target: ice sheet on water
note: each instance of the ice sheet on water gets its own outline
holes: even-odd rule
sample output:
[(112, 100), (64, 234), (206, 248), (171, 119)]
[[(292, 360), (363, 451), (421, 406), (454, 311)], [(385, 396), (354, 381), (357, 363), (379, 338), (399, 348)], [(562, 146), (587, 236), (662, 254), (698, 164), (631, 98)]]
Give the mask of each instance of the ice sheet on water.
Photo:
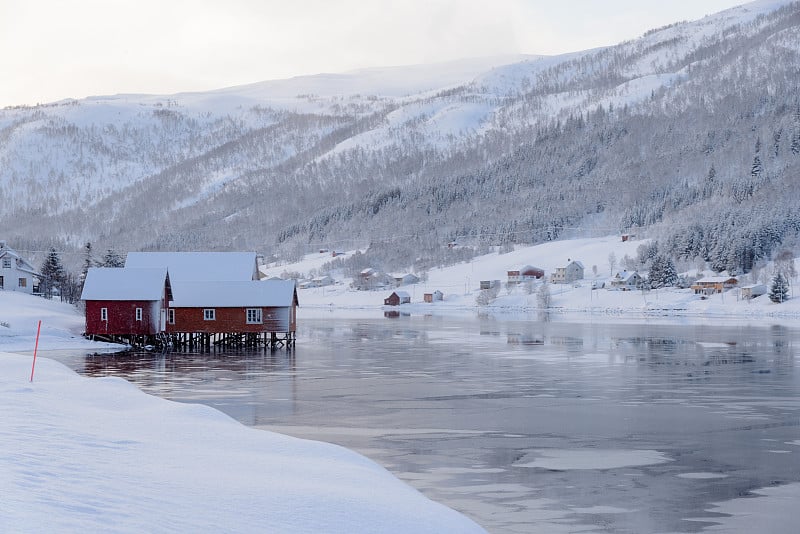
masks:
[(534, 449), (514, 465), (521, 467), (528, 467), (555, 470), (576, 470), (609, 469), (659, 464), (673, 461), (666, 454), (653, 450), (592, 449)]

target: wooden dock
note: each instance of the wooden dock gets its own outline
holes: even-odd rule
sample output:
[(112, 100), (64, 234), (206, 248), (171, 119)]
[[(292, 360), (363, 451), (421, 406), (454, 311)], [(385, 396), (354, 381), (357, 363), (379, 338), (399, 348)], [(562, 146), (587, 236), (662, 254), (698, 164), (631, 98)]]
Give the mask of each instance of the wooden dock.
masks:
[(296, 339), (295, 332), (262, 332), (258, 333), (163, 333), (152, 335), (101, 335), (95, 334), (86, 337), (95, 341), (126, 344), (138, 349), (151, 348), (162, 350), (208, 350), (212, 348), (261, 348), (274, 350), (280, 348), (290, 350), (294, 347)]

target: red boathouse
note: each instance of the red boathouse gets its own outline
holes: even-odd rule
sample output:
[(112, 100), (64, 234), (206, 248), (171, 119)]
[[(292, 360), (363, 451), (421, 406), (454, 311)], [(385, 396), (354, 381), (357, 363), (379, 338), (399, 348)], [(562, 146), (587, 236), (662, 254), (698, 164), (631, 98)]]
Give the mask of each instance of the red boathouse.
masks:
[(166, 268), (146, 269), (102, 268), (92, 268), (88, 270), (81, 298), (85, 304), (85, 316), (86, 320), (85, 335), (133, 344), (138, 340), (148, 342), (147, 338), (163, 333), (166, 328), (167, 311), (172, 295), (169, 277)]

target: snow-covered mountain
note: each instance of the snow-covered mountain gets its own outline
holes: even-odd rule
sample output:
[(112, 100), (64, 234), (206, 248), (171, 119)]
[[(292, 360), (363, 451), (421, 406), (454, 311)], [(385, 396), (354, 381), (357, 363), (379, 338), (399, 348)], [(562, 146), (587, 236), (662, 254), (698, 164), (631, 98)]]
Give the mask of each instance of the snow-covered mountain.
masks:
[(313, 247), (353, 247), (370, 243), (374, 258), (393, 264), (418, 260), (422, 266), (453, 260), (445, 244), (455, 239), (477, 245), (513, 242), (538, 242), (565, 235), (637, 229), (657, 238), (673, 256), (710, 261), (714, 266), (744, 269), (791, 242), (800, 227), (796, 188), (800, 159), (800, 3), (788, 0), (760, 0), (695, 21), (673, 24), (617, 46), (554, 57), (526, 56), (484, 58), (434, 65), (384, 68), (272, 81), (208, 92), (165, 96), (119, 95), (0, 110), (0, 229), (21, 248), (80, 247), (85, 241), (119, 249), (253, 249), (292, 257)]

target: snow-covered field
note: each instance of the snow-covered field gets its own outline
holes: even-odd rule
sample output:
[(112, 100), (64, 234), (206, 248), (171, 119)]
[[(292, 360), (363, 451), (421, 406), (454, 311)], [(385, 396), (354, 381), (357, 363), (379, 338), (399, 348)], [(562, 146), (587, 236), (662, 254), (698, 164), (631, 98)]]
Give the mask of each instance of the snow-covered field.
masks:
[[(505, 287), (508, 270), (525, 265), (543, 268), (547, 277), (558, 267), (566, 266), (569, 260), (581, 261), (585, 268), (585, 279), (573, 284), (549, 284), (551, 302), (549, 312), (557, 314), (590, 314), (602, 317), (616, 317), (623, 315), (632, 318), (670, 316), (734, 319), (795, 319), (800, 317), (800, 295), (780, 304), (772, 303), (766, 295), (750, 300), (740, 299), (738, 288), (703, 299), (690, 289), (667, 288), (648, 291), (612, 291), (605, 289), (592, 289), (593, 283), (607, 283), (612, 275), (624, 269), (622, 265), (625, 255), (634, 259), (643, 240), (622, 241), (619, 236), (555, 241), (528, 247), (519, 247), (513, 252), (476, 257), (472, 261), (429, 271), (426, 281), (397, 288), (410, 294), (413, 302), (394, 308), (404, 313), (428, 313), (439, 314), (480, 312), (497, 314), (535, 312), (539, 307), (535, 285), (531, 293), (519, 286), (509, 293)], [(383, 300), (394, 290), (356, 291), (350, 288), (351, 279), (335, 273), (336, 285), (299, 290), (300, 316), (317, 314), (321, 310), (336, 310), (347, 313), (372, 311), (383, 308)], [(261, 269), (267, 276), (280, 276), (285, 272), (309, 273), (318, 271), (331, 258), (329, 253), (316, 253), (295, 264), (267, 266)], [(485, 306), (476, 304), (481, 280), (500, 280), (503, 286), (496, 300)], [(444, 294), (444, 301), (424, 304), (423, 295), (437, 290)], [(616, 259), (615, 270), (611, 273), (609, 259), (612, 252)], [(750, 284), (749, 275), (745, 275), (740, 284)], [(698, 276), (698, 270), (694, 269), (687, 274)], [(715, 275), (710, 271), (705, 271), (704, 276)]]

